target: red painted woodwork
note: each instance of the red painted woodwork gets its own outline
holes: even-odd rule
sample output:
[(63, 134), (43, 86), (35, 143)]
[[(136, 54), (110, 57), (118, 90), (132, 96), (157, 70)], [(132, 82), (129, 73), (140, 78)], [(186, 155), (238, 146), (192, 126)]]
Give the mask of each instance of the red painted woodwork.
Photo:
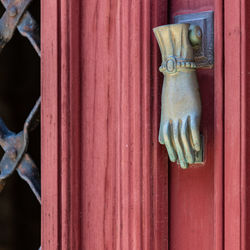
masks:
[(159, 49), (152, 32), (153, 27), (166, 23), (167, 18), (166, 14), (167, 6), (166, 1), (114, 1), (110, 0), (96, 1), (52, 1), (44, 0), (42, 4), (42, 164), (42, 248), (47, 250), (64, 249), (89, 249), (93, 250), (110, 249), (168, 249), (168, 160), (166, 152), (158, 143), (158, 133), (162, 76), (157, 72), (160, 61)]
[(249, 75), (250, 68), (249, 59), (249, 42), (250, 30), (250, 19), (248, 14), (250, 10), (250, 2), (245, 0), (232, 2), (227, 0), (225, 3), (225, 83), (225, 205), (225, 248), (230, 250), (245, 249), (250, 249), (250, 239), (249, 235), (250, 229), (250, 199), (249, 187), (250, 183), (249, 160), (249, 152), (250, 133), (248, 124), (249, 120), (249, 106), (250, 102)]
[[(42, 248), (48, 250), (79, 249), (94, 250), (111, 249), (118, 250), (163, 250), (167, 249), (186, 250), (225, 250), (250, 249), (249, 231), (250, 227), (250, 195), (250, 172), (247, 167), (249, 160), (249, 131), (247, 123), (250, 119), (249, 105), (250, 89), (247, 84), (250, 79), (249, 46), (247, 42), (250, 38), (250, 19), (246, 14), (250, 9), (250, 3), (245, 0), (143, 0), (139, 1), (95, 0), (76, 1), (58, 0), (53, 1), (43, 0), (42, 5), (42, 204)], [(158, 68), (161, 62), (159, 49), (152, 32), (152, 28), (172, 21), (175, 15), (206, 10), (215, 10), (215, 66), (213, 70), (198, 70), (198, 76), (202, 98), (203, 110), (201, 130), (205, 138), (205, 164), (183, 171), (174, 164), (168, 164), (167, 152), (158, 142), (158, 135), (162, 78)]]
[(195, 166), (185, 171), (176, 166), (176, 164), (171, 164), (169, 176), (169, 203), (170, 209), (169, 213), (170, 219), (170, 229), (169, 248), (190, 250), (197, 249), (207, 250), (216, 249), (222, 249), (223, 243), (223, 192), (223, 124), (223, 91), (222, 38), (223, 31), (222, 24), (222, 2), (209, 0), (203, 1), (195, 1), (177, 0), (171, 2), (171, 21), (175, 15), (202, 11), (215, 10), (215, 64), (216, 66), (214, 70), (197, 70), (202, 102), (202, 112), (201, 131), (205, 139), (205, 165)]
[(248, 13), (250, 13), (250, 1), (244, 1), (241, 6), (241, 12), (242, 20), (241, 18), (242, 28), (242, 39), (241, 37), (242, 45), (241, 57), (242, 59), (243, 82), (242, 95), (241, 99), (242, 107), (243, 119), (241, 119), (241, 127), (242, 134), (241, 138), (242, 142), (241, 144), (242, 154), (243, 171), (242, 176), (241, 194), (242, 200), (241, 199), (242, 204), (241, 206), (242, 210), (241, 215), (241, 219), (242, 243), (242, 248), (245, 247), (245, 249), (250, 249), (250, 191), (250, 171), (249, 167), (250, 161), (249, 157), (250, 153), (250, 138), (249, 124), (250, 118), (250, 88), (249, 84), (250, 80), (250, 63), (249, 59), (250, 53), (250, 46), (248, 41), (250, 40), (250, 18)]
[[(243, 183), (241, 177), (245, 163), (241, 162), (242, 158), (241, 143), (242, 139), (241, 126), (242, 114), (241, 91), (243, 84), (241, 76), (242, 70), (241, 45), (241, 9), (240, 2), (231, 3), (229, 4), (226, 0), (225, 5), (225, 10), (228, 10), (225, 14), (225, 83), (225, 145), (225, 249), (235, 249), (233, 250), (244, 249), (241, 245), (241, 236), (243, 236), (241, 229), (241, 217), (242, 213), (241, 202), (243, 197), (241, 195), (241, 188)], [(234, 9), (233, 16), (234, 14), (233, 23), (230, 19), (232, 18), (232, 13), (227, 12), (233, 8)], [(237, 148), (240, 150), (235, 150)]]

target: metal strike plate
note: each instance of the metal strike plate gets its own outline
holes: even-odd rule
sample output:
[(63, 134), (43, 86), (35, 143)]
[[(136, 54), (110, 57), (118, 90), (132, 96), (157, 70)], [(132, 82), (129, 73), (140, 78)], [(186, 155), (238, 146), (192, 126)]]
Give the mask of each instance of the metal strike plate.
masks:
[(198, 68), (212, 68), (214, 63), (214, 12), (212, 11), (208, 11), (204, 12), (194, 13), (190, 14), (178, 15), (174, 17), (174, 23), (188, 23), (192, 25), (199, 25), (202, 31), (202, 42), (200, 46), (197, 46), (193, 47), (194, 55), (194, 59)]

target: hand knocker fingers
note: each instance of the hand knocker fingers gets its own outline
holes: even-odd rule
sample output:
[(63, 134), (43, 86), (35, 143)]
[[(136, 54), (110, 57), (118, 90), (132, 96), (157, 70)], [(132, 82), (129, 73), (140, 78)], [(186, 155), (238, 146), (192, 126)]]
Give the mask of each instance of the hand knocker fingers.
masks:
[(160, 144), (163, 144), (161, 145), (165, 144), (164, 139), (163, 135), (164, 137), (164, 126), (162, 127), (160, 127), (159, 134), (159, 138), (158, 139)]
[(170, 161), (175, 162), (177, 160), (177, 156), (171, 140), (170, 131), (170, 124), (168, 121), (165, 125), (164, 123), (163, 130), (163, 137), (165, 145), (167, 149)]
[(187, 132), (188, 128), (188, 121), (185, 119), (182, 124), (181, 129), (181, 138), (183, 146), (185, 153), (186, 159), (189, 164), (193, 164), (194, 162), (194, 154), (189, 141), (189, 137), (187, 136), (188, 130)]
[(184, 154), (180, 141), (179, 128), (179, 124), (178, 122), (174, 122), (173, 125), (173, 138), (175, 145), (175, 146), (178, 156), (179, 161), (182, 168), (187, 168), (188, 166), (187, 162), (186, 162)]
[(201, 148), (200, 143), (200, 138), (199, 127), (199, 123), (196, 118), (190, 118), (190, 132), (191, 136), (192, 144), (191, 144), (194, 150), (198, 152)]

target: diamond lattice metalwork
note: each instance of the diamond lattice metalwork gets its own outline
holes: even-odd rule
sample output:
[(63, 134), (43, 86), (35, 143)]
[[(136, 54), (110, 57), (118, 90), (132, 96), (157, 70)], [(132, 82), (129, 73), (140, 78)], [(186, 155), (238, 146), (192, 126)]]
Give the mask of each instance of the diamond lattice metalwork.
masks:
[[(3, 149), (6, 152), (0, 162), (0, 192), (3, 189), (5, 184), (14, 171), (17, 171), (20, 177), (27, 182), (33, 192), (40, 203), (41, 203), (41, 187), (39, 170), (27, 152), (29, 139), (29, 132), (34, 129), (40, 121), (40, 109), (41, 99), (40, 96), (35, 105), (24, 123), (23, 130), (16, 134), (8, 129), (2, 119), (0, 117), (0, 145)], [(40, 58), (40, 30), (38, 25), (31, 15), (27, 10), (28, 7), (32, 0), (0, 0), (6, 9), (0, 20), (0, 53), (5, 46), (11, 39), (16, 29), (20, 32), (20, 34), (29, 40)]]

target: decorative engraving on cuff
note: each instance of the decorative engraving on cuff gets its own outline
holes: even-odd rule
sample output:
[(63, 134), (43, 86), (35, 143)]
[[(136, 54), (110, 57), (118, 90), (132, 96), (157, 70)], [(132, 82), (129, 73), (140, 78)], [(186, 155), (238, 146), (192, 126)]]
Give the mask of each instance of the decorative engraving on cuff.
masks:
[(177, 58), (173, 56), (169, 56), (166, 60), (167, 61), (163, 61), (159, 69), (159, 71), (163, 73), (163, 74), (167, 73), (169, 74), (173, 74), (177, 72), (177, 71), (181, 71), (185, 69), (186, 70), (190, 69), (191, 70), (195, 70), (196, 68), (196, 64), (194, 61), (178, 58)]

